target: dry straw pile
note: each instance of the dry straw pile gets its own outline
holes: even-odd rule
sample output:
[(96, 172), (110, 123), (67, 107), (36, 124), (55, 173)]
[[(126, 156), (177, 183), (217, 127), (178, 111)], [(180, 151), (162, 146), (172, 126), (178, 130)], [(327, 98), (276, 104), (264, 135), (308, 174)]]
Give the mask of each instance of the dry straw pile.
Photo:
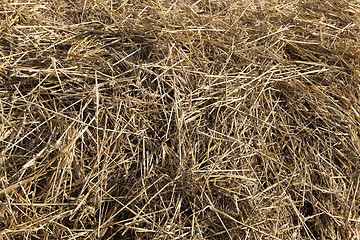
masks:
[(360, 2), (356, 0), (245, 0), (241, 1), (189, 0), (168, 1), (162, 0), (53, 0), (0, 0), (0, 152), (0, 238), (9, 239), (360, 239), (360, 12)]

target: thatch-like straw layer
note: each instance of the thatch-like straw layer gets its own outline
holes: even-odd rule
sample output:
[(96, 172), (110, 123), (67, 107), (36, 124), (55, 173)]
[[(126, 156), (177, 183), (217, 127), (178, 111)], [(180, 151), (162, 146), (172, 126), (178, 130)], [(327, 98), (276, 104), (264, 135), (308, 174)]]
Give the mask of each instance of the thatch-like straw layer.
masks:
[(360, 83), (359, 78), (360, 38), (360, 2), (341, 0), (307, 0), (303, 1), (275, 0), (214, 1), (210, 0), (147, 1), (81, 0), (0, 0), (0, 141), (0, 237), (6, 239), (360, 239)]

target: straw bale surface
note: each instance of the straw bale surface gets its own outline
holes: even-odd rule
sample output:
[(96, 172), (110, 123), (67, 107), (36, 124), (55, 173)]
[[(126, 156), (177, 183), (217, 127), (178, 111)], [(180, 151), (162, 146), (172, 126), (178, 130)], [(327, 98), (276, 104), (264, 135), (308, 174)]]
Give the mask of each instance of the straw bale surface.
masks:
[(0, 239), (360, 239), (360, 2), (356, 0), (226, 0), (222, 1), (206, 0), (51, 0), (0, 0)]

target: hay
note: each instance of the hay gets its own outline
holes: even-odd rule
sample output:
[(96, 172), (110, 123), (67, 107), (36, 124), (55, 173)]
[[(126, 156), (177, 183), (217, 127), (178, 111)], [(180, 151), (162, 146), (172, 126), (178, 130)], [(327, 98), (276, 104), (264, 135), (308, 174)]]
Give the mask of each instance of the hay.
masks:
[(333, 0), (325, 1), (316, 0), (296, 1), (285, 0), (239, 1), (188, 0), (168, 1), (54, 0), (1, 0), (0, 5), (0, 138), (1, 142), (0, 173), (0, 236), (5, 239), (360, 239), (360, 101), (359, 73), (360, 53), (360, 1)]

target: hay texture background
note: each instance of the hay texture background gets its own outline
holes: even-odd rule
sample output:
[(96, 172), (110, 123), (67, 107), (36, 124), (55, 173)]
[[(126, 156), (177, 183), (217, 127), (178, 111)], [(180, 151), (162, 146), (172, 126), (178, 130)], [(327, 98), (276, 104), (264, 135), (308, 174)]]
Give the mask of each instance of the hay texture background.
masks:
[(359, 82), (360, 34), (360, 2), (356, 0), (245, 0), (241, 1), (185, 0), (172, 1), (158, 0), (52, 0), (0, 0), (0, 238), (7, 239), (360, 239), (360, 86)]

